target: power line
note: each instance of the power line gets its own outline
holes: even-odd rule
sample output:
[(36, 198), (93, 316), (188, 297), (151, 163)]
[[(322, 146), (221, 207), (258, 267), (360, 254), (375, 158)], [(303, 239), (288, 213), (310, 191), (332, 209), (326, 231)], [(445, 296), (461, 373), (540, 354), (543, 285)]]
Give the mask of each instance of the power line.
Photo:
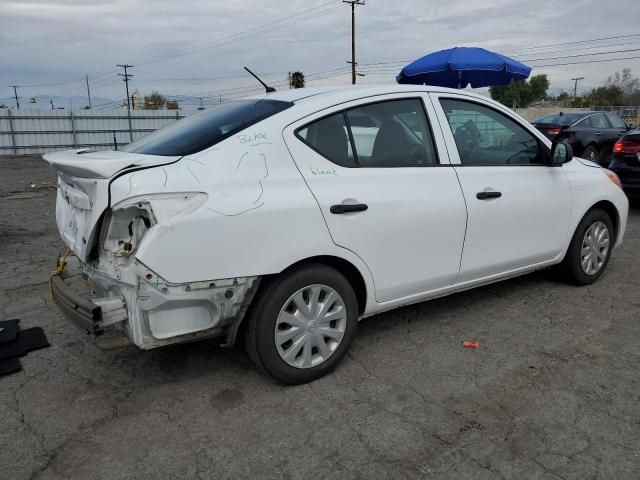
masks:
[(223, 38), (190, 47), (181, 51), (141, 60), (136, 63), (139, 65), (145, 65), (192, 54), (210, 47), (219, 45), (258, 34), (265, 33), (292, 26), (301, 22), (317, 18), (323, 16), (341, 8), (342, 5), (309, 14), (312, 10), (318, 10), (330, 4), (335, 4), (335, 0), (323, 4), (314, 8), (256, 27), (235, 33)]
[(584, 43), (592, 43), (600, 41), (619, 39), (625, 38), (640, 37), (640, 33), (635, 34), (630, 34), (617, 36), (597, 38), (595, 39), (582, 40), (569, 42), (565, 42), (553, 44), (549, 44), (531, 47), (524, 47), (520, 49), (505, 50), (504, 52), (515, 52), (534, 49), (541, 49), (554, 47), (561, 46), (572, 45)]
[(640, 51), (640, 48), (633, 49), (628, 49), (612, 51), (591, 53), (588, 53), (572, 55), (553, 57), (542, 58), (534, 59), (526, 59), (520, 61), (524, 62), (530, 62), (551, 60), (571, 58), (600, 55), (621, 53), (632, 52)]
[(540, 65), (532, 65), (532, 67), (537, 68), (545, 67), (562, 66), (598, 63), (610, 62), (614, 61), (623, 60), (640, 59), (640, 56), (632, 56), (630, 57), (625, 57), (608, 59), (604, 59), (587, 61), (573, 62), (552, 64)]

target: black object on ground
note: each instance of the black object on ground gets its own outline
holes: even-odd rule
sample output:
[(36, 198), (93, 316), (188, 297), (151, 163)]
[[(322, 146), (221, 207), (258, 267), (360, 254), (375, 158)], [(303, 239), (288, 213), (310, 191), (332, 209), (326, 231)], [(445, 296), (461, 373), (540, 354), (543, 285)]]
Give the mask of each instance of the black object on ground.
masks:
[(18, 319), (11, 319), (13, 320), (1, 321), (0, 324), (0, 344), (11, 341), (15, 340), (18, 330)]
[(5, 375), (19, 371), (21, 368), (18, 358), (33, 350), (49, 347), (50, 346), (43, 331), (40, 327), (35, 327), (24, 330), (19, 330), (18, 325), (19, 320), (0, 321), (0, 376)]

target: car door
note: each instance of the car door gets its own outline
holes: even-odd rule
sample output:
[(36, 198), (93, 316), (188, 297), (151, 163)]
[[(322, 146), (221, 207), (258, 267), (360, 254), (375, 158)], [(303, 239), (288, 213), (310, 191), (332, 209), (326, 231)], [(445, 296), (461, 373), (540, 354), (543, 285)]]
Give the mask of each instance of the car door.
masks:
[(600, 158), (602, 160), (611, 155), (613, 145), (617, 140), (621, 134), (619, 131), (621, 129), (615, 129), (610, 123), (605, 113), (597, 113), (590, 116), (589, 118), (592, 129), (592, 133), (595, 137), (598, 149), (601, 153)]
[(548, 149), (535, 129), (511, 114), (507, 109), (479, 99), (456, 94), (431, 94), (449, 149), (450, 157), (460, 180), (468, 208), (468, 222), (460, 272), (457, 282), (461, 283), (504, 273), (549, 261), (558, 257), (566, 246), (571, 204), (570, 184), (562, 168), (547, 166)]
[(406, 297), (450, 285), (458, 274), (466, 221), (466, 206), (455, 172), (449, 163), (440, 128), (432, 129), (428, 119), (434, 111), (426, 112), (423, 97), (390, 95), (361, 100), (323, 110), (292, 125), (284, 131), (285, 140), (301, 173), (318, 202), (334, 242), (360, 256), (367, 265), (374, 279), (376, 301), (383, 302)]

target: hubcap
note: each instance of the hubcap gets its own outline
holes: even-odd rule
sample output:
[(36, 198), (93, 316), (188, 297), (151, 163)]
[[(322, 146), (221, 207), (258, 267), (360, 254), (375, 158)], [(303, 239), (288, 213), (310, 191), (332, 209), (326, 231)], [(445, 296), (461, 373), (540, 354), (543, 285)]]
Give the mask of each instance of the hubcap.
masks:
[(590, 150), (587, 152), (586, 159), (591, 161), (596, 162), (597, 158), (597, 154), (594, 150)]
[(347, 323), (347, 314), (343, 299), (336, 290), (328, 286), (316, 284), (302, 288), (293, 294), (285, 303), (279, 313), (275, 328), (275, 333), (274, 337), (279, 355), (288, 364), (297, 368), (308, 368), (316, 366), (324, 362), (333, 354), (340, 344), (343, 338)]
[(590, 226), (585, 235), (582, 243), (581, 256), (581, 260), (582, 270), (588, 275), (594, 275), (600, 271), (607, 257), (610, 239), (607, 226), (602, 221), (598, 221)]

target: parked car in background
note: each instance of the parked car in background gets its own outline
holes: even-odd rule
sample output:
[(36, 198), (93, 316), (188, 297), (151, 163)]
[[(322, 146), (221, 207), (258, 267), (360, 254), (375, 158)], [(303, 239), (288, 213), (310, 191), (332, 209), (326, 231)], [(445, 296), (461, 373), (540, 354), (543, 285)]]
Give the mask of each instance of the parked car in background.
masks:
[(626, 132), (614, 145), (613, 150), (613, 158), (609, 168), (618, 175), (622, 183), (624, 191), (630, 197), (640, 198), (640, 128)]
[(630, 129), (627, 125), (618, 115), (606, 112), (591, 112), (565, 113), (552, 114), (534, 120), (532, 124), (542, 132), (548, 139), (555, 140), (560, 135), (560, 139), (570, 144), (576, 156), (598, 163), (603, 166), (607, 165), (611, 159), (613, 146), (620, 137)]
[[(68, 318), (91, 334), (100, 335), (109, 330), (143, 349), (219, 336), (229, 346), (240, 337), (257, 367), (285, 383), (309, 382), (331, 371), (347, 353), (360, 318), (556, 265), (568, 281), (581, 285), (594, 283), (605, 270), (613, 249), (623, 241), (629, 205), (615, 174), (572, 155), (570, 145), (550, 141), (506, 107), (482, 96), (458, 90), (405, 85), (289, 89), (222, 105), (188, 117), (116, 151), (96, 152), (85, 150), (49, 153), (43, 157), (58, 171), (56, 218), (60, 235), (74, 255), (59, 261), (50, 283), (53, 298)], [(78, 273), (87, 280), (82, 295), (71, 287)]]

